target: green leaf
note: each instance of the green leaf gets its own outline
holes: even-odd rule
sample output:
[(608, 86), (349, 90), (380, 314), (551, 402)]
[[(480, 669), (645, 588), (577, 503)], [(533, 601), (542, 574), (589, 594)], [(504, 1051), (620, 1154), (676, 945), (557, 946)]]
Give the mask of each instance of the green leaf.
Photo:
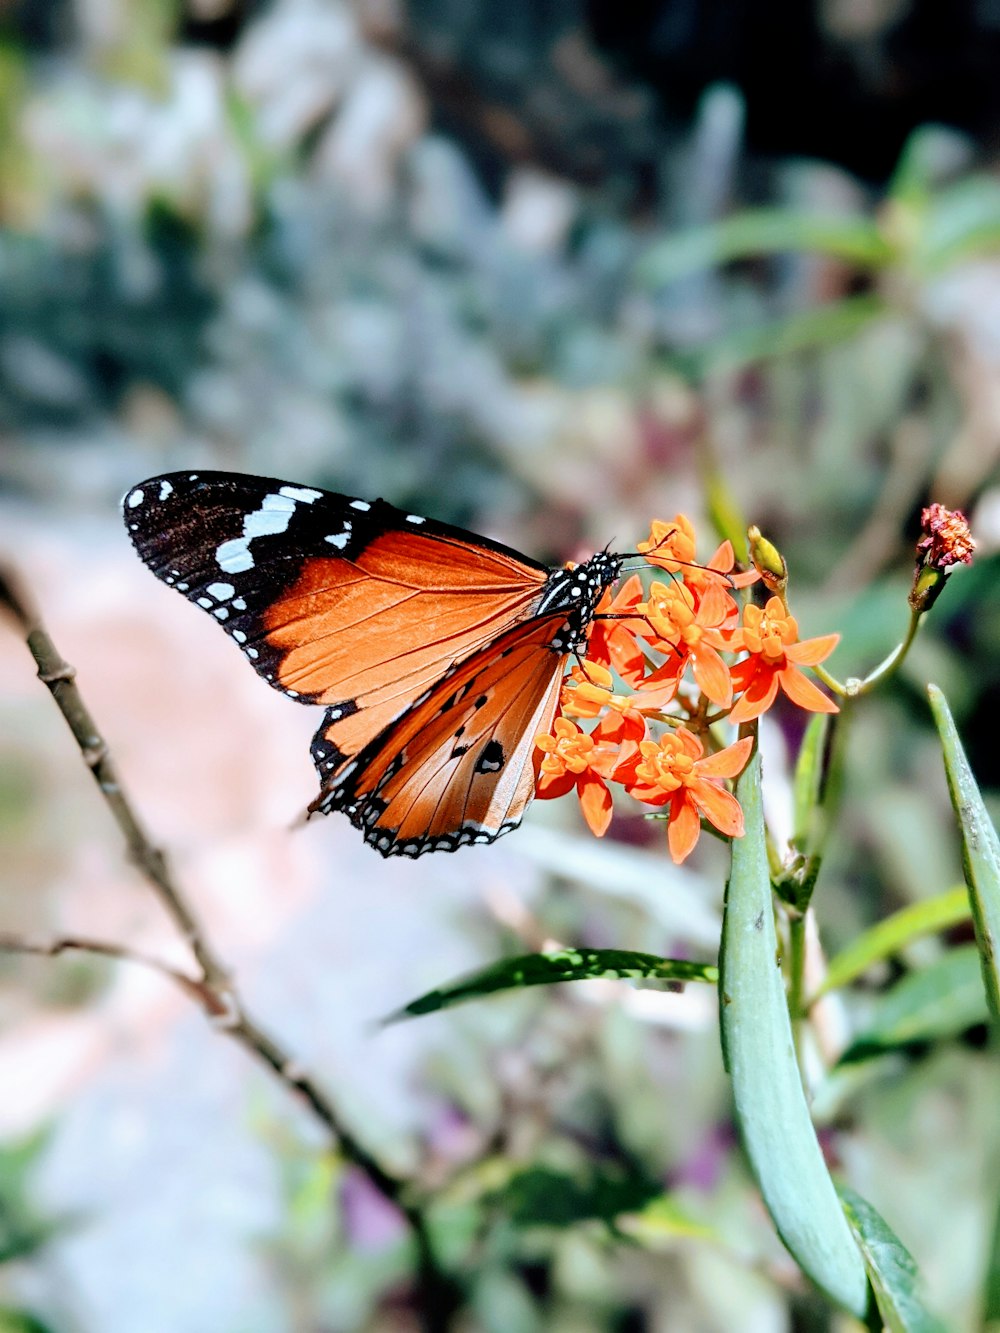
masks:
[(879, 268), (892, 258), (892, 249), (874, 222), (862, 216), (842, 216), (775, 208), (744, 211), (711, 225), (701, 226), (669, 236), (653, 245), (638, 261), (637, 274), (639, 281), (652, 285), (661, 285), (702, 270), (737, 260), (761, 255), (791, 252), (816, 252), (838, 257), (864, 268)]
[(693, 1217), (672, 1195), (661, 1193), (652, 1199), (639, 1211), (619, 1217), (617, 1223), (619, 1230), (650, 1249), (662, 1249), (679, 1239), (710, 1240), (723, 1245), (723, 1239), (713, 1228)]
[(822, 995), (845, 986), (877, 963), (895, 955), (916, 939), (954, 926), (968, 919), (970, 912), (967, 889), (963, 886), (937, 896), (915, 903), (897, 911), (864, 932), (829, 962), (826, 976), (809, 1001), (810, 1005)]
[(7, 1307), (0, 1307), (0, 1333), (55, 1333), (51, 1325), (45, 1323), (29, 1312)]
[(913, 262), (924, 274), (933, 274), (969, 257), (1000, 248), (1000, 183), (984, 176), (968, 177), (933, 196), (921, 220), (913, 251)]
[(928, 685), (931, 708), (941, 741), (950, 795), (962, 836), (963, 864), (988, 1002), (994, 1018), (1000, 1017), (1000, 847), (996, 830), (987, 812), (979, 789), (968, 763), (944, 695), (936, 685)]
[(606, 977), (620, 979), (652, 979), (673, 982), (702, 981), (714, 984), (719, 976), (714, 965), (662, 958), (652, 954), (617, 949), (565, 949), (557, 952), (529, 954), (502, 960), (445, 986), (427, 993), (382, 1020), (387, 1023), (432, 1012), (499, 991), (537, 985)]
[(867, 1280), (862, 1260), (847, 1223), (812, 1125), (798, 1067), (778, 953), (767, 861), (760, 781), (760, 756), (756, 753), (737, 783), (736, 794), (745, 815), (746, 834), (733, 842), (731, 877), (726, 890), (720, 984), (720, 1016), (724, 1057), (731, 1079), (736, 1112), (747, 1154), (766, 1206), (786, 1247), (810, 1278), (837, 1304), (863, 1318), (867, 1304)]
[(993, 1220), (993, 1227), (983, 1287), (982, 1321), (984, 1327), (990, 1327), (1000, 1320), (1000, 1200), (998, 1200)]
[(779, 319), (738, 330), (679, 360), (690, 361), (690, 373), (703, 374), (709, 371), (731, 371), (765, 360), (786, 357), (850, 339), (889, 310), (883, 298), (876, 294), (860, 294), (794, 313)]
[(882, 1320), (889, 1333), (945, 1333), (945, 1325), (927, 1311), (920, 1298), (917, 1289), (918, 1272), (913, 1258), (873, 1206), (845, 1186), (840, 1186), (839, 1191), (846, 1215), (862, 1252)]
[(585, 1220), (599, 1219), (611, 1224), (620, 1214), (637, 1212), (662, 1195), (662, 1184), (644, 1175), (598, 1168), (587, 1174), (575, 1175), (546, 1166), (533, 1166), (515, 1174), (499, 1189), (486, 1196), (484, 1202), (497, 1206), (514, 1225), (521, 1227), (543, 1226), (560, 1228), (569, 1227)]
[(794, 810), (794, 838), (797, 848), (806, 856), (812, 854), (815, 838), (817, 820), (821, 818), (820, 804), (824, 782), (825, 758), (831, 718), (829, 714), (815, 714), (810, 717), (800, 748), (795, 770), (793, 790)]
[(989, 1014), (982, 987), (977, 948), (972, 944), (952, 950), (936, 962), (905, 977), (879, 998), (871, 1021), (854, 1039), (841, 1057), (841, 1065), (905, 1046), (952, 1036), (988, 1020)]
[(48, 1146), (51, 1131), (46, 1127), (17, 1142), (0, 1146), (0, 1264), (25, 1257), (43, 1247), (65, 1221), (57, 1222), (39, 1217), (32, 1203), (31, 1175)]

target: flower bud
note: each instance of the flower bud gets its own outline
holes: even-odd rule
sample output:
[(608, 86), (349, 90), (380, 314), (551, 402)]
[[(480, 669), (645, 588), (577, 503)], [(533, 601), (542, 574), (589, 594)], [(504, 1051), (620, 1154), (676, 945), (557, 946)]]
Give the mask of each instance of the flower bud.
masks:
[(788, 576), (786, 562), (776, 547), (762, 535), (759, 528), (754, 525), (749, 528), (747, 533), (750, 557), (768, 591), (782, 597), (787, 587)]

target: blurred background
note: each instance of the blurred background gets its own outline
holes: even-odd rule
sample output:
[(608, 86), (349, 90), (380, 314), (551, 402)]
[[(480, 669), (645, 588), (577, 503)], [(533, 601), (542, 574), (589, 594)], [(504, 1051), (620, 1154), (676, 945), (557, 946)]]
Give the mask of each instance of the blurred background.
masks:
[[(636, 543), (652, 518), (691, 513), (710, 553), (719, 536), (756, 521), (787, 554), (802, 634), (841, 631), (834, 671), (862, 675), (902, 636), (920, 507), (933, 499), (970, 512), (981, 555), (951, 586), (896, 682), (864, 708), (851, 735), (844, 810), (815, 901), (829, 953), (890, 911), (960, 883), (957, 843), (922, 687), (934, 678), (952, 701), (981, 782), (1000, 783), (992, 723), (1000, 696), (1000, 614), (994, 552), (1000, 538), (1000, 7), (988, 0), (812, 0), (808, 3), (563, 0), (0, 0), (0, 555), (20, 568), (111, 743), (127, 786), (261, 1020), (318, 1075), (373, 1153), (438, 1190), (436, 1221), (467, 1301), (464, 1328), (500, 1333), (842, 1328), (802, 1286), (767, 1222), (735, 1140), (709, 987), (676, 994), (597, 981), (490, 1000), (379, 1032), (377, 1018), (469, 968), (558, 941), (715, 960), (726, 857), (707, 837), (683, 871), (665, 861), (661, 827), (625, 813), (597, 844), (569, 802), (535, 803), (524, 828), (495, 846), (405, 863), (378, 860), (341, 818), (290, 828), (315, 791), (308, 746), (316, 718), (265, 688), (211, 624), (150, 577), (133, 555), (116, 510), (121, 492), (150, 474), (181, 467), (232, 468), (375, 497), (482, 531), (548, 561)], [(302, 1333), (413, 1328), (405, 1231), (371, 1186), (330, 1157), (310, 1117), (157, 975), (126, 965), (2, 956), (0, 971), (0, 1328), (38, 1333)], [(1000, 1078), (970, 1020), (868, 1062), (848, 1080), (820, 1079), (816, 1107), (829, 1153), (914, 1252), (932, 1305), (955, 1330), (978, 1328), (1000, 1168), (995, 1115)], [(135, 870), (25, 649), (0, 627), (0, 931), (101, 936), (182, 964), (185, 952)], [(770, 814), (779, 843), (790, 830), (788, 768), (801, 724), (781, 716), (766, 735)], [(849, 1034), (884, 984), (942, 947), (928, 941), (832, 1007), (828, 1023)]]

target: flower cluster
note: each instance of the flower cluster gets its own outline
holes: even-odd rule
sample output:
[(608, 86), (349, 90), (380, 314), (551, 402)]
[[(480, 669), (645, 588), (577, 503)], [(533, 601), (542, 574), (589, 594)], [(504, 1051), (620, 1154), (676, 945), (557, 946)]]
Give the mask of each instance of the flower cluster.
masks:
[(647, 587), (636, 573), (605, 593), (595, 612), (586, 658), (573, 667), (563, 686), (560, 713), (550, 734), (536, 738), (537, 795), (545, 800), (576, 791), (588, 826), (600, 837), (610, 824), (613, 800), (609, 783), (619, 784), (632, 798), (668, 816), (668, 847), (675, 862), (682, 862), (696, 845), (703, 817), (725, 836), (743, 835), (742, 809), (724, 784), (742, 771), (753, 745), (749, 736), (721, 749), (711, 729), (724, 720), (734, 724), (752, 722), (772, 706), (781, 691), (797, 706), (816, 712), (837, 712), (837, 707), (799, 668), (817, 666), (835, 649), (837, 634), (800, 642), (797, 625), (780, 595), (771, 596), (763, 607), (748, 602), (742, 609), (732, 593), (758, 579), (758, 573), (735, 574), (732, 544), (724, 542), (705, 565), (695, 564), (695, 535), (689, 519), (679, 514), (672, 523), (656, 522), (639, 549), (653, 573)]

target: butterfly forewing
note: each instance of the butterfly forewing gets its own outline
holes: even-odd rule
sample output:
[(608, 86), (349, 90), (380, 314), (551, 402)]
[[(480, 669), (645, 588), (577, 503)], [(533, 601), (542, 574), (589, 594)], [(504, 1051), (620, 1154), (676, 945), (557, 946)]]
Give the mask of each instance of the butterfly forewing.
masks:
[(360, 750), (455, 663), (475, 653), (529, 612), (547, 578), (545, 567), (501, 545), (397, 509), (382, 501), (367, 501), (266, 478), (209, 472), (170, 474), (143, 482), (124, 497), (125, 520), (139, 555), (157, 576), (213, 616), (239, 645), (253, 666), (272, 686), (303, 702), (329, 705), (327, 719), (312, 749), (321, 774), (329, 775)]

